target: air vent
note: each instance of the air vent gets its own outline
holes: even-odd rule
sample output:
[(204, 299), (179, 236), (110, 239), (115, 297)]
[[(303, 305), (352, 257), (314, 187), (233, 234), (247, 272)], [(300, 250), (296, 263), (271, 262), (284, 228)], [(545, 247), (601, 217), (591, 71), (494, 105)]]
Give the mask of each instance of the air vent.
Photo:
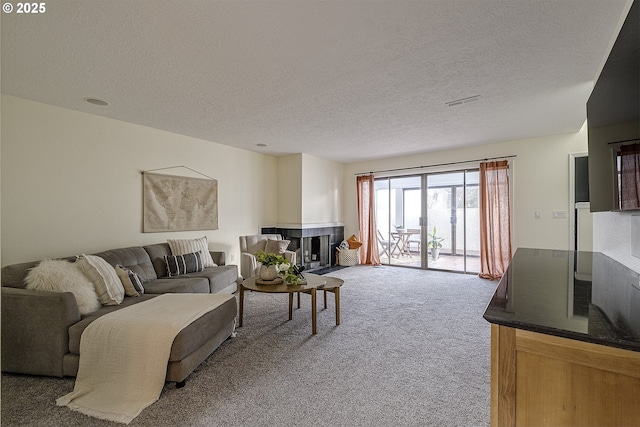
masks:
[(450, 107), (472, 102), (476, 101), (479, 99), (480, 95), (477, 95), (469, 97), (460, 99), (448, 102), (445, 103)]
[(109, 105), (108, 102), (104, 101), (100, 99), (94, 98), (85, 98), (85, 101), (94, 105), (102, 106), (106, 106)]

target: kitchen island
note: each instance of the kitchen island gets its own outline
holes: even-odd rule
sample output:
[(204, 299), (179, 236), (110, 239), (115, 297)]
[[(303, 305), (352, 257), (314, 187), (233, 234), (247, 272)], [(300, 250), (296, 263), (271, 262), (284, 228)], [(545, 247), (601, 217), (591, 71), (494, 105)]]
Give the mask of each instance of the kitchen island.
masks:
[(640, 426), (640, 275), (601, 253), (519, 248), (499, 284), (483, 316), (491, 323), (491, 426), (511, 426)]

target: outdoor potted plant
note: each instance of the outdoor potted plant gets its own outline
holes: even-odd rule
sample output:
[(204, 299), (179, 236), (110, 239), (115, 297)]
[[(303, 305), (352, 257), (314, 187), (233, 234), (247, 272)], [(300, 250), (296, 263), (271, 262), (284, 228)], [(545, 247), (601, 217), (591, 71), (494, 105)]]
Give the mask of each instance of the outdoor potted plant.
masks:
[(441, 237), (437, 236), (437, 231), (435, 225), (432, 233), (427, 233), (428, 238), (427, 245), (431, 250), (431, 257), (434, 262), (438, 259), (439, 255), (440, 248), (442, 248), (442, 243), (445, 239)]

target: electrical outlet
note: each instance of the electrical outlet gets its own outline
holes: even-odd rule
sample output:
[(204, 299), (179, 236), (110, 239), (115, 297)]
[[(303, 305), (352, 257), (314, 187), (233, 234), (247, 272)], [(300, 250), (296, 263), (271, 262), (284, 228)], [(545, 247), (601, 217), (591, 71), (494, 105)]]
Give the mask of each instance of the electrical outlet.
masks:
[(235, 254), (230, 254), (230, 261), (235, 261)]
[(542, 215), (542, 212), (540, 211), (535, 211), (534, 214), (534, 218), (537, 219), (541, 219)]

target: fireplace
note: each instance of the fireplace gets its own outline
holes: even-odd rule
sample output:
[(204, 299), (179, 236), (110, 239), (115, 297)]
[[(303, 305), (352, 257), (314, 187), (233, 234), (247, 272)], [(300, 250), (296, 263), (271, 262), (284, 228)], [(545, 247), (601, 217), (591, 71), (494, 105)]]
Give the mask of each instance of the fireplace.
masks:
[(296, 252), (296, 262), (298, 266), (304, 266), (306, 270), (312, 271), (312, 270), (336, 265), (336, 249), (344, 239), (344, 226), (334, 226), (332, 227), (296, 228), (274, 227), (266, 227), (261, 229), (263, 234), (278, 234), (282, 235), (284, 239), (292, 241), (287, 249)]

